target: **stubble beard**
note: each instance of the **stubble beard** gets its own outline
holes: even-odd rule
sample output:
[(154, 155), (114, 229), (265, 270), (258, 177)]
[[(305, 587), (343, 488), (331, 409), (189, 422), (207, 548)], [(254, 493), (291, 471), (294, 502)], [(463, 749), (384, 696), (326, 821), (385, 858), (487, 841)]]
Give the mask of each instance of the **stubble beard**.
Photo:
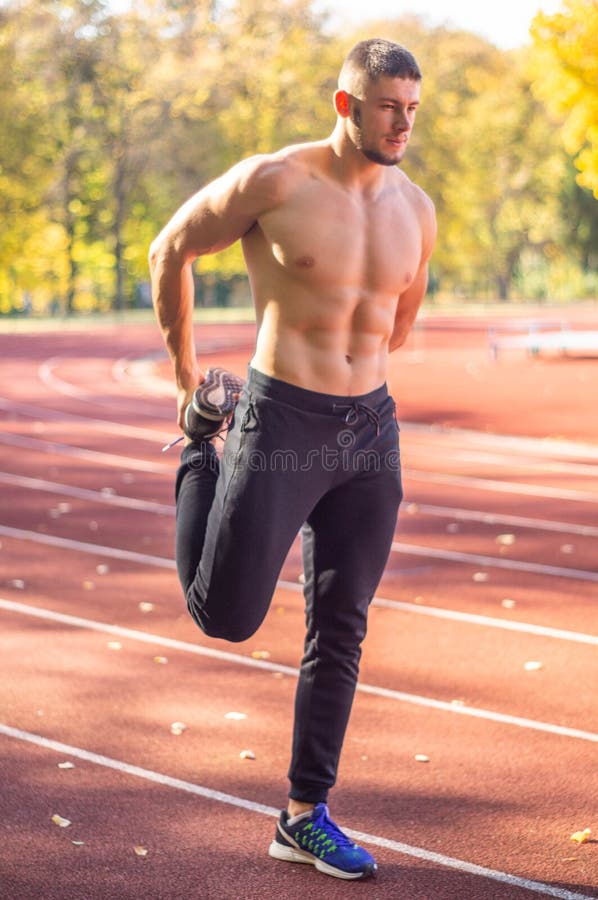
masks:
[(354, 142), (355, 147), (370, 161), (377, 164), (389, 167), (400, 164), (403, 154), (402, 152), (396, 156), (388, 156), (378, 149), (369, 147), (364, 142), (363, 131), (361, 127), (361, 116), (359, 110), (355, 108), (351, 120), (355, 129)]

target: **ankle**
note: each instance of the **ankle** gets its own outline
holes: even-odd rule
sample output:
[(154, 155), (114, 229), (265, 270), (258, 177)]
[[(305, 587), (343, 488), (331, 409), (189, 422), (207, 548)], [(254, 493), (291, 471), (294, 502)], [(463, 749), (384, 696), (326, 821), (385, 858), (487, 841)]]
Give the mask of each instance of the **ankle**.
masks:
[(297, 801), (290, 798), (288, 804), (287, 811), (290, 818), (300, 815), (303, 813), (308, 812), (314, 809), (315, 804), (311, 803), (306, 803), (301, 801)]

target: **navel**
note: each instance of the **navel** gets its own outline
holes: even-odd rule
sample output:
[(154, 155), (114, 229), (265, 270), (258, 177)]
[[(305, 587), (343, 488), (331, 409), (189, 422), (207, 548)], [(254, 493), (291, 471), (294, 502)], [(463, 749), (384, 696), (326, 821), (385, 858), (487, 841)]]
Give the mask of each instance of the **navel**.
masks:
[(352, 364), (353, 361), (352, 356), (348, 355), (345, 355), (345, 359), (348, 364)]
[(315, 264), (315, 258), (309, 255), (305, 255), (297, 258), (296, 261), (296, 265), (302, 268), (312, 268)]

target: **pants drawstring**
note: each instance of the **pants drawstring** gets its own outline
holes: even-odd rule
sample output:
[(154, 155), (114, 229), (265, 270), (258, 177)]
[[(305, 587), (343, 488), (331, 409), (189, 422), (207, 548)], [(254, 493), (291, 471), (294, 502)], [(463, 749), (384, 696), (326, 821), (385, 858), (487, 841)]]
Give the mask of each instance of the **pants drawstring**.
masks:
[(361, 413), (365, 414), (370, 423), (373, 424), (376, 430), (376, 436), (380, 435), (380, 416), (374, 409), (364, 404), (356, 402), (347, 405), (333, 404), (333, 411), (345, 411), (344, 420), (345, 424), (352, 426), (358, 421), (359, 415)]

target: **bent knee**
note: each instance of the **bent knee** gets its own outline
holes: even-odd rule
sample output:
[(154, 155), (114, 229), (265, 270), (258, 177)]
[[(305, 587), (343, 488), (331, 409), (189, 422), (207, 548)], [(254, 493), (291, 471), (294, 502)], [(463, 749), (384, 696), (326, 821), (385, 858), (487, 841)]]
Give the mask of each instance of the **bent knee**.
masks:
[(257, 623), (221, 622), (207, 616), (189, 604), (189, 611), (193, 619), (200, 629), (207, 637), (224, 640), (234, 643), (240, 643), (252, 637), (259, 628), (260, 622)]

